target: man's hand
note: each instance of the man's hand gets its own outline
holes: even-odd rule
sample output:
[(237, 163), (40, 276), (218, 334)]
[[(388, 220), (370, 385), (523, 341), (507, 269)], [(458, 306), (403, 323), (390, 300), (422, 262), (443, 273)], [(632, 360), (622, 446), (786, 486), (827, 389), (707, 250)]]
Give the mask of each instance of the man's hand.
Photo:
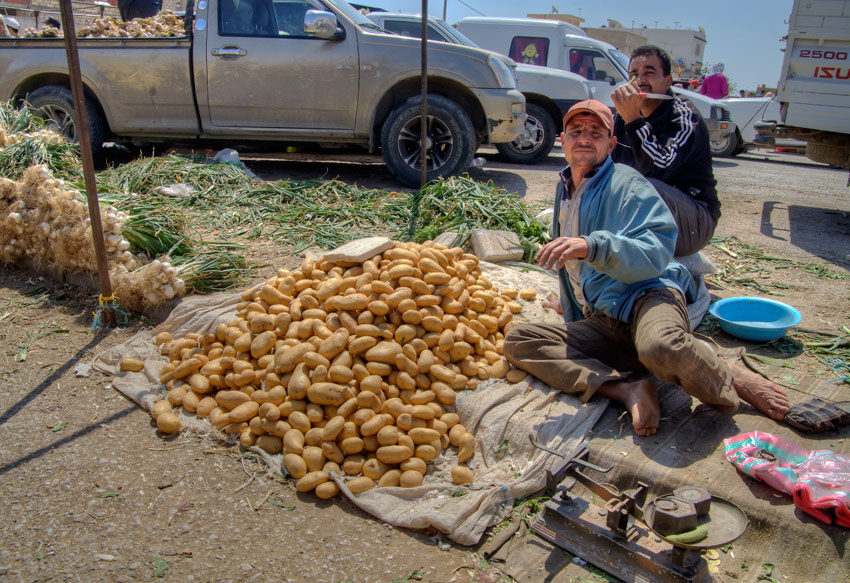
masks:
[(641, 117), (641, 106), (645, 100), (640, 95), (637, 87), (631, 83), (627, 83), (616, 88), (612, 94), (612, 99), (618, 113), (626, 124), (633, 122)]
[(568, 260), (583, 259), (587, 257), (588, 251), (588, 245), (585, 239), (581, 238), (565, 237), (560, 237), (543, 246), (536, 255), (535, 259), (539, 265), (547, 269), (561, 269)]

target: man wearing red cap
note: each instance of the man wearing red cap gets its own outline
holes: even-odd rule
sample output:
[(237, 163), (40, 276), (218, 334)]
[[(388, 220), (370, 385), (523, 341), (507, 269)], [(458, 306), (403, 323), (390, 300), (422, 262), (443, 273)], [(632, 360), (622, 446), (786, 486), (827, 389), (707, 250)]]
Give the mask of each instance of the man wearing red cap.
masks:
[(504, 351), (508, 361), (560, 390), (577, 395), (585, 402), (597, 393), (623, 404), (630, 412), (637, 435), (654, 435), (661, 419), (655, 384), (645, 378), (647, 370), (666, 382), (678, 385), (702, 402), (733, 413), (738, 407), (740, 398), (771, 418), (782, 420), (788, 408), (787, 398), (778, 386), (747, 370), (728, 366), (709, 344), (691, 335), (687, 308), (688, 300), (693, 300), (694, 284), (687, 270), (673, 259), (678, 229), (669, 209), (653, 186), (634, 168), (614, 163), (610, 155), (617, 143), (611, 110), (599, 101), (589, 100), (573, 105), (565, 116), (561, 143), (568, 166), (561, 172), (556, 194), (552, 241), (540, 249), (536, 259), (541, 266), (558, 271), (561, 293), (560, 306), (566, 325), (528, 324), (512, 328), (505, 338)]

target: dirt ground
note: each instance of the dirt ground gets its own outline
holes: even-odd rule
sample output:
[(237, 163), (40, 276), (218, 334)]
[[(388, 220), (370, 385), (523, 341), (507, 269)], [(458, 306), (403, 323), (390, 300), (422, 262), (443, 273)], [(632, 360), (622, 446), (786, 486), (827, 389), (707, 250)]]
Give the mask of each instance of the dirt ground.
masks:
[[(311, 581), (320, 582), (499, 581), (498, 571), (469, 549), (453, 545), (439, 533), (405, 531), (381, 524), (345, 501), (319, 502), (311, 495), (298, 494), (285, 482), (267, 477), (255, 458), (188, 435), (166, 440), (157, 437), (149, 416), (109, 387), (109, 379), (86, 370), (95, 354), (126, 339), (151, 323), (133, 319), (125, 328), (94, 333), (90, 329), (96, 294), (21, 270), (0, 270), (0, 497), (8, 508), (0, 517), (0, 580), (7, 581)], [(812, 263), (846, 275), (850, 269), (850, 195), (847, 172), (808, 163), (803, 157), (761, 152), (715, 162), (723, 210), (717, 236), (734, 237), (770, 256), (789, 258), (795, 265), (747, 272), (747, 278), (782, 294), (774, 297), (796, 306), (803, 315), (802, 327), (834, 334), (850, 323), (850, 285), (847, 279), (827, 279), (797, 266)], [(491, 180), (528, 201), (548, 206), (554, 191), (555, 174), (563, 164), (557, 155), (533, 168), (504, 165), (485, 152), (485, 166), (471, 170), (475, 179)], [(247, 161), (250, 168), (264, 178), (336, 176), (362, 185), (398, 189), (382, 165)], [(715, 296), (756, 295), (751, 284), (736, 283), (729, 277), (716, 279), (710, 290)], [(711, 246), (707, 254), (730, 273), (740, 269), (744, 260)], [(278, 255), (279, 244), (268, 240), (254, 251), (279, 267), (294, 261)], [(827, 374), (816, 360), (801, 355), (797, 360), (816, 374)], [(600, 575), (577, 570), (575, 581), (607, 580)]]

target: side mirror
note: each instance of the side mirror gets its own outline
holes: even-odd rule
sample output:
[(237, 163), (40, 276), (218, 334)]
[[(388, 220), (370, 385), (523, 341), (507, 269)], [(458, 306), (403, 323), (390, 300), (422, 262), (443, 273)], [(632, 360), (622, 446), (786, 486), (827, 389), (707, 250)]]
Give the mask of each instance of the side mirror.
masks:
[(333, 39), (337, 34), (337, 22), (335, 14), (330, 12), (315, 10), (309, 10), (305, 13), (304, 20), (304, 31), (307, 33), (323, 39)]

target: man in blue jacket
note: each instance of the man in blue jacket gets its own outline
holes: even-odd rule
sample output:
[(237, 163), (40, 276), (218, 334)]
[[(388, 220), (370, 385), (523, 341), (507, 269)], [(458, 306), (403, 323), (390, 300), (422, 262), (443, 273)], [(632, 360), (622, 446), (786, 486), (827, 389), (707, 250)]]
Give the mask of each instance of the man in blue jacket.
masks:
[(655, 434), (661, 417), (654, 383), (634, 376), (649, 371), (664, 381), (678, 385), (702, 402), (732, 413), (738, 408), (740, 398), (771, 418), (782, 420), (788, 408), (788, 399), (778, 386), (744, 368), (728, 366), (709, 344), (691, 335), (687, 307), (688, 299), (693, 299), (694, 285), (687, 269), (672, 259), (678, 233), (672, 214), (652, 185), (635, 169), (614, 163), (610, 155), (618, 142), (612, 134), (614, 125), (611, 111), (602, 103), (591, 99), (572, 106), (565, 117), (561, 142), (568, 166), (561, 172), (556, 194), (553, 240), (541, 249), (536, 258), (541, 266), (558, 271), (561, 293), (560, 309), (567, 325), (526, 324), (511, 329), (505, 339), (504, 352), (509, 362), (564, 392), (576, 394), (585, 402), (596, 393), (623, 404), (630, 412), (636, 434), (644, 436)]

